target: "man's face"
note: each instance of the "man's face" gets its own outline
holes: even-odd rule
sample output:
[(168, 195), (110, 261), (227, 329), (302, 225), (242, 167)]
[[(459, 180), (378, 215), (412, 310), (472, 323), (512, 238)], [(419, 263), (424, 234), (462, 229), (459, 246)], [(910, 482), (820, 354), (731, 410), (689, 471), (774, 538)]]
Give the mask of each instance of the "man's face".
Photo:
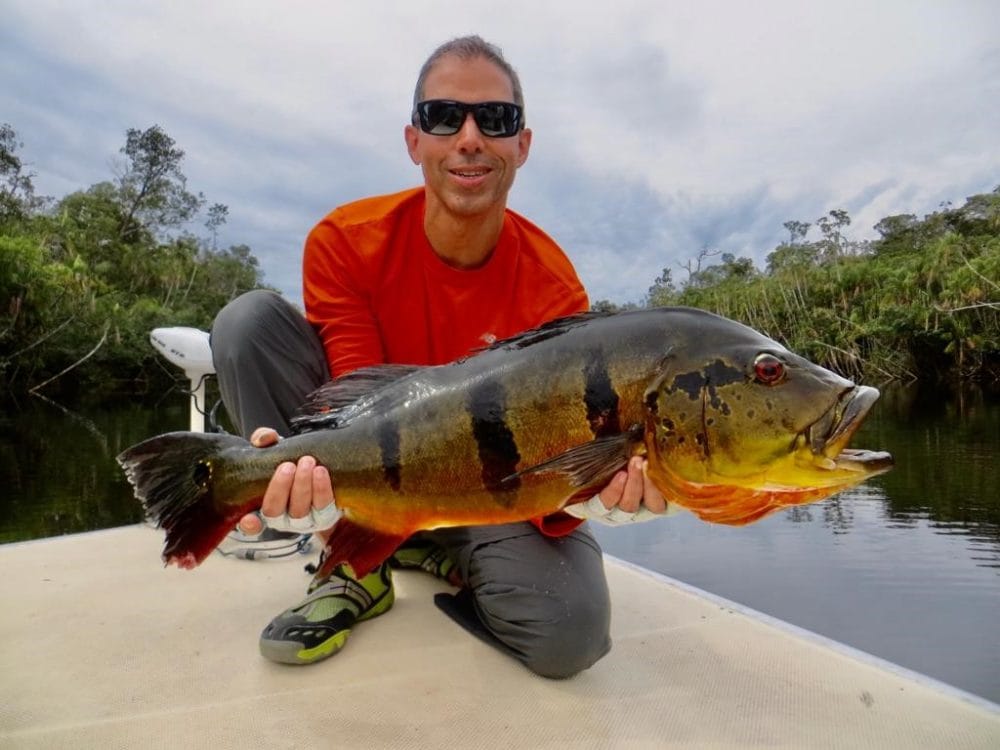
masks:
[[(411, 159), (422, 167), (426, 186), (429, 216), (442, 209), (457, 217), (472, 218), (505, 207), (507, 194), (514, 180), (516, 171), (527, 159), (531, 138), (531, 130), (524, 129), (515, 136), (504, 138), (490, 138), (483, 136), (470, 113), (458, 133), (450, 136), (431, 135), (410, 124), (405, 128), (405, 139)], [(514, 102), (511, 81), (500, 68), (482, 57), (466, 61), (449, 54), (434, 65), (425, 81), (423, 99), (448, 99), (468, 103), (491, 101)]]

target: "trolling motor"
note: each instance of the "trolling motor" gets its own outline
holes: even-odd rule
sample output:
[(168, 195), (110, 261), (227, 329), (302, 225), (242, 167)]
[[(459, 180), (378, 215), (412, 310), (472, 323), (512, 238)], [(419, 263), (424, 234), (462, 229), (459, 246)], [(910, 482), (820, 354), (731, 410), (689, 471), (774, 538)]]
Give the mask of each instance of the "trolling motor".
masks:
[(178, 326), (153, 329), (150, 334), (150, 340), (154, 348), (169, 361), (183, 369), (191, 384), (190, 419), (190, 431), (195, 432), (205, 432), (206, 392), (205, 385), (207, 377), (215, 372), (209, 340), (209, 333), (195, 328)]
[[(177, 326), (152, 329), (149, 338), (154, 348), (169, 361), (183, 370), (190, 381), (190, 432), (205, 432), (206, 396), (206, 379), (215, 373), (208, 332), (190, 327)], [(276, 531), (265, 527), (261, 533), (254, 537), (246, 537), (238, 529), (234, 529), (217, 549), (222, 555), (238, 557), (249, 560), (286, 557), (297, 553), (306, 555), (311, 549), (311, 535)]]

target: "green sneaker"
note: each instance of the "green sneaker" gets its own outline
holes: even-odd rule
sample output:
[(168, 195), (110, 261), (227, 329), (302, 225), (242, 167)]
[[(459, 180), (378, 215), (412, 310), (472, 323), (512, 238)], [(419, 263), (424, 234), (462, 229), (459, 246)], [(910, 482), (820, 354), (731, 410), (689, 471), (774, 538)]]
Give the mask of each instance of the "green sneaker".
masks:
[(388, 560), (389, 565), (398, 569), (421, 569), (455, 586), (462, 587), (461, 574), (455, 562), (442, 546), (424, 538), (418, 533), (411, 537), (398, 548)]
[(333, 655), (344, 646), (354, 624), (377, 616), (389, 610), (393, 604), (394, 598), (390, 566), (384, 564), (359, 581), (350, 576), (343, 566), (338, 566), (328, 578), (312, 583), (304, 600), (276, 617), (262, 632), (259, 642), (260, 651), (263, 656), (275, 662), (299, 665), (310, 664)]

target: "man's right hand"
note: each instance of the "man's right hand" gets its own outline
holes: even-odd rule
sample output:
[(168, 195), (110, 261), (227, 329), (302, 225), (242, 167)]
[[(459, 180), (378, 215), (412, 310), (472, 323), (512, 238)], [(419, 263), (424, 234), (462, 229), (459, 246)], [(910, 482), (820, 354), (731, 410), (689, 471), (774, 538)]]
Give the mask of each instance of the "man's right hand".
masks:
[[(297, 463), (285, 462), (277, 467), (265, 492), (260, 512), (247, 514), (238, 522), (239, 530), (245, 535), (254, 536), (262, 532), (264, 525), (281, 530), (308, 532), (319, 531), (332, 527), (340, 515), (336, 508), (332, 484), (329, 473), (325, 467), (318, 465), (313, 456), (302, 456)], [(266, 447), (276, 443), (281, 439), (273, 428), (262, 427), (255, 430), (250, 439), (251, 444), (257, 447)]]

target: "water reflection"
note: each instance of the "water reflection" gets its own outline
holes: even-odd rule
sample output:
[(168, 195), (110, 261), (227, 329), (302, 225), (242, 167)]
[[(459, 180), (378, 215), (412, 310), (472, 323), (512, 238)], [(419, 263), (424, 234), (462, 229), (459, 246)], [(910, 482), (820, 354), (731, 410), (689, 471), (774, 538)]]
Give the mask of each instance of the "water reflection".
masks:
[(960, 390), (947, 397), (913, 387), (893, 389), (885, 394), (885, 405), (864, 435), (864, 439), (884, 440), (897, 457), (897, 468), (879, 478), (887, 496), (887, 510), (893, 526), (909, 526), (923, 522), (936, 534), (966, 537), (968, 550), (979, 565), (996, 569), (1000, 553), (1000, 404), (980, 390)]
[(0, 503), (0, 542), (39, 538), (117, 526), (141, 521), (142, 512), (114, 459), (120, 451), (141, 439), (165, 431), (186, 427), (187, 411), (183, 396), (179, 395), (157, 408), (131, 403), (97, 410), (73, 411), (59, 405), (33, 398), (20, 402), (6, 402), (0, 417), (0, 481), (6, 490)]
[(912, 529), (922, 525), (938, 534), (968, 537), (971, 550), (991, 553), (980, 560), (986, 567), (997, 567), (1000, 544), (1000, 405), (978, 390), (963, 390), (953, 394), (927, 393), (915, 386), (886, 389), (877, 408), (852, 442), (860, 446), (889, 450), (896, 458), (896, 467), (889, 473), (820, 504), (790, 508), (784, 517), (792, 523), (812, 523), (818, 518), (834, 534), (849, 533), (853, 525), (855, 505), (862, 501), (882, 504), (887, 528)]

